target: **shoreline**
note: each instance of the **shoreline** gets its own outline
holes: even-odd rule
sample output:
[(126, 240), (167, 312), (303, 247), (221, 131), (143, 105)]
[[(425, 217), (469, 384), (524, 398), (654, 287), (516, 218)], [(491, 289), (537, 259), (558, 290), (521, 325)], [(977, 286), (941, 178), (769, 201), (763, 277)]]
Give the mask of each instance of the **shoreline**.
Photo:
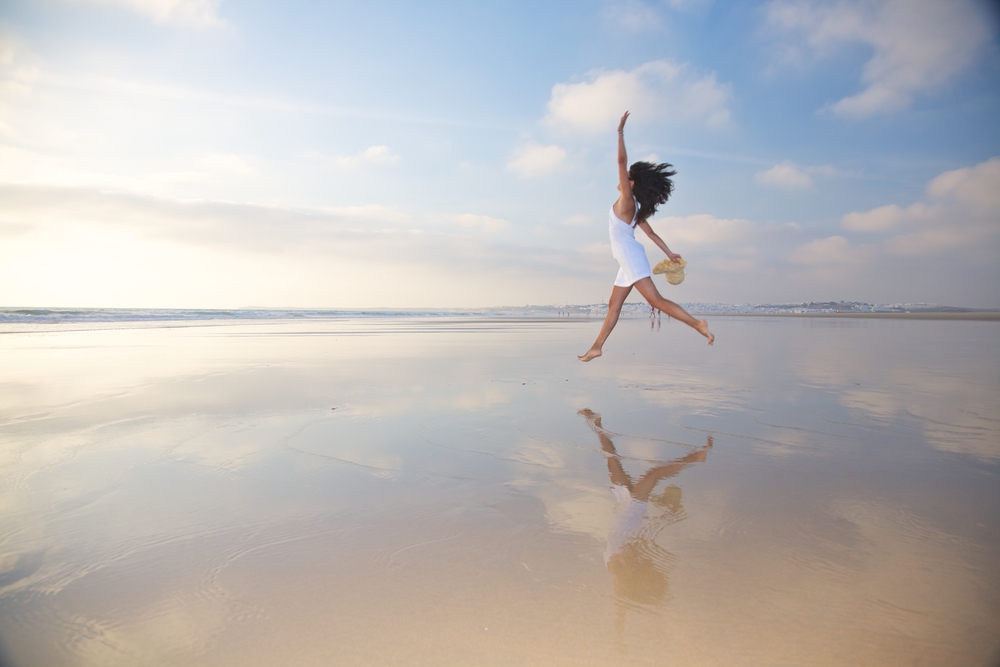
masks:
[[(196, 311), (145, 310), (129, 313), (129, 309), (81, 310), (64, 314), (50, 311), (40, 318), (4, 318), (4, 309), (0, 308), (0, 334), (35, 333), (67, 331), (167, 328), (213, 327), (258, 324), (340, 322), (365, 323), (371, 324), (407, 321), (431, 326), (444, 322), (463, 325), (568, 324), (575, 322), (602, 322), (605, 316), (606, 309), (577, 312), (568, 309), (560, 312), (497, 312), (339, 311)], [(960, 321), (1000, 322), (1000, 310), (921, 310), (906, 312), (876, 312), (854, 311), (828, 312), (722, 312), (688, 307), (688, 312), (699, 319), (742, 318), (878, 319), (885, 320)], [(623, 310), (620, 318), (631, 320), (648, 320), (649, 312), (643, 307)]]
[[(460, 325), (475, 325), (568, 324), (576, 322), (603, 322), (604, 314), (571, 314), (567, 315), (533, 314), (506, 315), (472, 314), (455, 315), (442, 313), (431, 315), (396, 314), (376, 317), (342, 315), (329, 317), (297, 318), (258, 318), (158, 319), (34, 322), (0, 322), (0, 335), (25, 334), (143, 329), (173, 329), (226, 327), (252, 325), (274, 325), (292, 322), (303, 324), (328, 322), (377, 324), (405, 320), (426, 324), (445, 321)], [(691, 315), (700, 319), (740, 318), (864, 319), (940, 321), (971, 321), (994, 322), (1000, 321), (1000, 312), (992, 311), (983, 312), (843, 313), (716, 313), (691, 310)], [(648, 316), (622, 312), (621, 320), (646, 320)]]
[(822, 318), (845, 319), (899, 319), (930, 320), (987, 321), (1000, 321), (1000, 312), (986, 311), (988, 312), (923, 312), (901, 313), (758, 313), (703, 313), (691, 312), (692, 316), (707, 318), (732, 317), (767, 317), (790, 318)]

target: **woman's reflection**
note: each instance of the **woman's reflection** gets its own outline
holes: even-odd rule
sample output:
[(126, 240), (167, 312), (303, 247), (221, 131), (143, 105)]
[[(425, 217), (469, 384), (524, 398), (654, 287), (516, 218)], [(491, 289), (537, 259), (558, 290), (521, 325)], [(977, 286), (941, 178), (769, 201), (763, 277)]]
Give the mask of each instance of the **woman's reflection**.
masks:
[[(704, 462), (708, 451), (712, 446), (712, 437), (708, 436), (707, 445), (696, 449), (684, 457), (668, 461), (649, 469), (635, 483), (624, 469), (609, 433), (601, 425), (601, 417), (589, 409), (579, 411), (597, 435), (603, 451), (607, 454), (608, 467), (613, 491), (617, 501), (609, 530), (607, 546), (604, 556), (606, 565), (613, 578), (616, 595), (636, 603), (653, 604), (665, 600), (668, 590), (667, 567), (673, 556), (654, 543), (659, 529), (682, 518), (681, 490), (674, 486), (667, 487), (660, 495), (650, 497), (658, 482), (676, 475), (692, 464)], [(645, 526), (643, 521), (649, 501), (665, 511)]]

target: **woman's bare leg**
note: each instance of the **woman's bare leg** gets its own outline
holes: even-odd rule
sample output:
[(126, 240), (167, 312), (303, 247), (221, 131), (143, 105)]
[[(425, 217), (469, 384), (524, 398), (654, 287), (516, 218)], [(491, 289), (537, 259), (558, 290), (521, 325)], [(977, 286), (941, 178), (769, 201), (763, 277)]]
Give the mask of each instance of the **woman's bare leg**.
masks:
[(609, 455), (607, 461), (610, 477), (612, 484), (624, 486), (632, 492), (632, 481), (630, 477), (624, 470), (613, 442), (601, 425), (601, 417), (589, 409), (583, 409), (577, 412), (586, 418), (590, 426), (598, 436), (603, 451)]
[(634, 286), (649, 303), (672, 317), (692, 327), (708, 339), (709, 346), (714, 343), (714, 335), (709, 331), (707, 321), (695, 319), (677, 304), (662, 297), (649, 276), (636, 282)]
[(663, 479), (675, 476), (684, 469), (693, 464), (705, 461), (707, 453), (713, 446), (713, 437), (709, 435), (705, 446), (694, 451), (682, 458), (673, 460), (663, 465), (652, 468), (645, 473), (630, 489), (636, 499), (644, 502), (648, 500), (657, 483)]
[(627, 297), (631, 291), (632, 287), (622, 287), (615, 285), (612, 292), (609, 302), (608, 311), (601, 330), (595, 342), (589, 350), (583, 355), (577, 357), (582, 361), (587, 362), (602, 355), (602, 349), (603, 345), (618, 321), (622, 307)]

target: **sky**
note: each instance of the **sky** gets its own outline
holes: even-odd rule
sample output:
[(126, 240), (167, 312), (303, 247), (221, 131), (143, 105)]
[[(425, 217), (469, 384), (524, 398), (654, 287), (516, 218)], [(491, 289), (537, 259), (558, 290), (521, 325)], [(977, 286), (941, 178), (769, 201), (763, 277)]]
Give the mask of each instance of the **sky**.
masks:
[[(689, 265), (683, 285), (657, 284), (662, 294), (678, 302), (767, 303), (838, 300), (1000, 308), (1000, 11), (989, 0), (575, 0), (571, 2), (160, 0), (4, 0), (0, 5), (0, 307), (356, 308), (465, 308), (606, 303), (617, 269), (608, 238), (608, 212), (617, 195), (616, 126), (623, 111), (631, 111), (625, 134), (630, 157), (674, 164), (675, 194), (650, 221), (653, 228)], [(648, 242), (651, 264), (664, 257)]]

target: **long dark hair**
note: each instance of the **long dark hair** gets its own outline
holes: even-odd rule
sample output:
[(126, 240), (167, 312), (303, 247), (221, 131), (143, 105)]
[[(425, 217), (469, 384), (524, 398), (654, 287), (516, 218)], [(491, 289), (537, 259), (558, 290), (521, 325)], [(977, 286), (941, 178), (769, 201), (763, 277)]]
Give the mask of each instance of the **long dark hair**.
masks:
[(629, 176), (633, 183), (632, 191), (639, 204), (638, 221), (644, 221), (651, 217), (655, 214), (657, 206), (666, 202), (672, 193), (673, 189), (673, 183), (671, 177), (677, 173), (669, 163), (654, 164), (643, 161), (633, 163), (629, 170)]

